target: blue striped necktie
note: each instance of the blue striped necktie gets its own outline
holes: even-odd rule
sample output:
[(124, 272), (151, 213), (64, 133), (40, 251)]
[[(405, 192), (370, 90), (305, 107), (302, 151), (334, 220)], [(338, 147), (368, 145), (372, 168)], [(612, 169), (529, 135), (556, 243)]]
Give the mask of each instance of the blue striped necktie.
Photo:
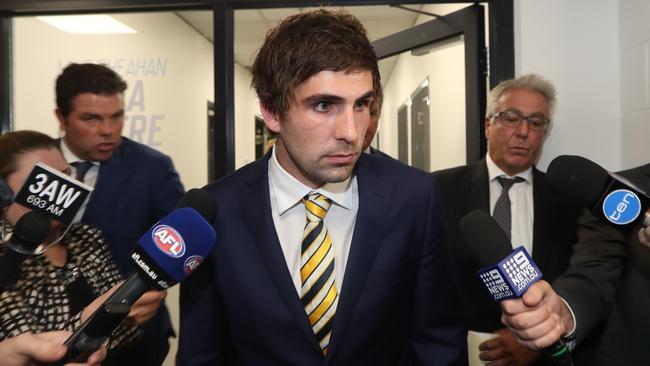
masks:
[(323, 352), (327, 354), (328, 347), (338, 300), (338, 295), (335, 283), (333, 247), (330, 236), (325, 227), (323, 220), (332, 202), (328, 198), (318, 193), (310, 193), (303, 198), (307, 216), (307, 221), (304, 229), (301, 252), (301, 300), (307, 314), (309, 322)]

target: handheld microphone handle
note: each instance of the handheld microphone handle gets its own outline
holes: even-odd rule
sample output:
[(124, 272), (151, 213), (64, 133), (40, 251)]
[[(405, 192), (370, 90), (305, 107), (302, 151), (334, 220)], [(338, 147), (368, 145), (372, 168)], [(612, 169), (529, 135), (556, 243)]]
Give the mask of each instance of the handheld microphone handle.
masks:
[(125, 303), (130, 307), (147, 291), (151, 288), (148, 282), (142, 279), (138, 273), (134, 271), (127, 279), (106, 301), (107, 304)]
[(48, 366), (61, 366), (73, 362), (85, 362), (88, 357), (105, 343), (109, 338), (111, 333), (128, 314), (130, 307), (124, 303), (115, 304), (109, 303), (105, 303), (94, 312), (75, 332), (71, 337), (66, 340), (65, 345), (69, 348), (62, 359), (56, 362), (48, 364)]
[(554, 365), (559, 366), (573, 366), (573, 362), (570, 351), (564, 342), (560, 339), (552, 345), (544, 349), (544, 351), (554, 363)]
[(0, 260), (0, 292), (4, 291), (6, 287), (10, 285), (15, 282), (20, 272), (21, 265), (25, 260), (28, 256), (28, 255), (16, 252), (8, 247), (5, 250), (3, 255)]

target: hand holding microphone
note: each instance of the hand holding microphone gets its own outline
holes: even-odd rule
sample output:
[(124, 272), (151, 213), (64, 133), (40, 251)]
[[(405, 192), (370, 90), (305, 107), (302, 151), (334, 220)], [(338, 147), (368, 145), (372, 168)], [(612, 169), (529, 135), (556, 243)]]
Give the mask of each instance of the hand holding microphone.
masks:
[(501, 303), (503, 324), (510, 328), (518, 342), (529, 349), (542, 350), (552, 345), (565, 334), (574, 329), (574, 321), (570, 311), (564, 302), (546, 281), (540, 280), (532, 285), (520, 299), (506, 300)]
[[(69, 350), (62, 361), (67, 362), (82, 360), (95, 350), (109, 338), (115, 328), (130, 314), (137, 318), (146, 319), (151, 309), (147, 304), (159, 302), (158, 295), (150, 292), (146, 294), (152, 288), (161, 291), (165, 290), (179, 282), (192, 273), (210, 252), (215, 240), (215, 232), (211, 225), (216, 213), (216, 205), (213, 198), (208, 192), (198, 189), (192, 189), (182, 198), (176, 209), (157, 223), (141, 237), (134, 249), (131, 258), (136, 271), (114, 291), (76, 331), (65, 343)], [(137, 311), (137, 304), (142, 304), (141, 311)]]
[[(141, 325), (153, 317), (160, 306), (161, 302), (167, 295), (167, 291), (149, 290), (142, 295), (130, 308), (125, 320), (127, 322), (133, 325)], [(114, 286), (109, 290), (97, 298), (87, 306), (83, 311), (80, 318), (82, 322), (91, 317), (99, 307), (106, 303), (108, 298), (119, 288), (123, 285), (124, 281), (122, 281)]]
[[(476, 210), (464, 216), (460, 222), (460, 231), (474, 259), (484, 268), (478, 271), (477, 275), (494, 301), (500, 303), (505, 316), (516, 318), (513, 322), (509, 317), (507, 325), (519, 343), (525, 346), (530, 343), (530, 337), (539, 334), (540, 329), (549, 330), (555, 329), (560, 318), (557, 306), (550, 307), (553, 298), (544, 286), (548, 286), (548, 290), (553, 291), (545, 281), (537, 285), (542, 291), (536, 289), (527, 294), (541, 279), (542, 273), (522, 246), (513, 250), (509, 240), (499, 225), (487, 212)], [(544, 352), (559, 366), (568, 366), (573, 365), (572, 359), (567, 347), (560, 338), (565, 331), (561, 330), (544, 339), (535, 349), (544, 348)], [(508, 308), (504, 308), (504, 302), (509, 301)], [(511, 322), (518, 327), (510, 328)], [(556, 294), (558, 301), (562, 301)]]

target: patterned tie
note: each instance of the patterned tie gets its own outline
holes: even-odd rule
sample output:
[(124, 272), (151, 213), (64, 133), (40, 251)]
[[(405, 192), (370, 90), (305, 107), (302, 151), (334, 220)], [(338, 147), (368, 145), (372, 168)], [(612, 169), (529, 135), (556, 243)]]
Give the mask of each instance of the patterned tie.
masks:
[(84, 178), (89, 169), (93, 166), (93, 163), (89, 161), (78, 161), (80, 162), (75, 162), (71, 164), (75, 167), (76, 175), (75, 173), (75, 178), (79, 181), (84, 182)]
[(324, 354), (327, 354), (330, 337), (338, 300), (338, 296), (335, 284), (333, 248), (330, 237), (324, 225), (323, 220), (331, 204), (328, 198), (318, 193), (311, 193), (302, 198), (306, 208), (307, 220), (303, 236), (301, 255), (301, 300), (313, 330)]
[(523, 178), (517, 176), (512, 179), (501, 176), (496, 178), (502, 187), (502, 191), (495, 205), (494, 210), (492, 215), (504, 231), (508, 237), (508, 239), (511, 239), (511, 203), (509, 197), (509, 190), (515, 183), (524, 182)]

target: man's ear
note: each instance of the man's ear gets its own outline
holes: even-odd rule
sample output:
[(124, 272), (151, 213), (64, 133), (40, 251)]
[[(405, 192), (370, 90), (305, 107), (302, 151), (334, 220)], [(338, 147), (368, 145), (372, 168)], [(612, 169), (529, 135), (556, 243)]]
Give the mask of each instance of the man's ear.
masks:
[(485, 120), (485, 131), (484, 129), (485, 138), (487, 139), (489, 138), (490, 120), (492, 120), (488, 117), (486, 117)]
[(279, 134), (281, 125), (279, 116), (271, 112), (264, 106), (261, 101), (259, 105), (263, 118), (264, 122), (267, 128), (274, 133)]

